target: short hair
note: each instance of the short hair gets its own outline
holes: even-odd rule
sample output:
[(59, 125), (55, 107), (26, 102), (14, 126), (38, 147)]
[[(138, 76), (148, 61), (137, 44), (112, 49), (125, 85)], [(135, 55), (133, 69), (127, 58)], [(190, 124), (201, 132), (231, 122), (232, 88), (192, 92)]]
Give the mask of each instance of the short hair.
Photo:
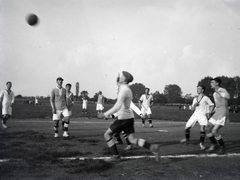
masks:
[(13, 83), (9, 81), (5, 83), (7, 84), (6, 85), (10, 83), (12, 84)]
[(145, 88), (145, 92), (146, 90), (150, 91), (150, 88)]
[(211, 81), (213, 80), (218, 83), (219, 87), (221, 84), (221, 79), (217, 77), (216, 78), (212, 78)]
[(198, 85), (197, 87), (201, 87), (203, 90), (204, 93), (206, 89), (206, 87), (202, 85)]
[(69, 83), (65, 85), (68, 86), (71, 88), (73, 86)]

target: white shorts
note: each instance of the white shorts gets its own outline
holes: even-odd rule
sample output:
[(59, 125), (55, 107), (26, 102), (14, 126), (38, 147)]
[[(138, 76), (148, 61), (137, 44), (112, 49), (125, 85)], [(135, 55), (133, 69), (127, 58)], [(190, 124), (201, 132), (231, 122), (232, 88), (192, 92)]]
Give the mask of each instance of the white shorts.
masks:
[(226, 116), (222, 117), (221, 119), (215, 120), (214, 118), (210, 118), (209, 121), (209, 122), (215, 126), (215, 125), (219, 125), (224, 126), (226, 121)]
[(87, 103), (85, 102), (83, 102), (82, 107), (82, 109), (87, 109)]
[(151, 115), (152, 114), (151, 109), (150, 107), (142, 107), (141, 110), (141, 112), (143, 116), (147, 115)]
[(2, 108), (2, 115), (7, 115), (5, 114), (12, 115), (12, 107), (11, 106), (3, 105)]
[(96, 110), (101, 111), (104, 109), (103, 105), (101, 104), (97, 104), (96, 109)]
[(200, 126), (206, 126), (208, 122), (208, 121), (207, 117), (203, 115), (201, 116), (192, 115), (188, 121), (187, 120), (186, 126), (187, 128), (192, 127), (198, 122)]
[(54, 113), (53, 116), (53, 120), (55, 121), (56, 120), (60, 120), (61, 119), (61, 115), (63, 115), (65, 117), (69, 117), (70, 116), (69, 111), (66, 107), (64, 110), (57, 110), (55, 115)]

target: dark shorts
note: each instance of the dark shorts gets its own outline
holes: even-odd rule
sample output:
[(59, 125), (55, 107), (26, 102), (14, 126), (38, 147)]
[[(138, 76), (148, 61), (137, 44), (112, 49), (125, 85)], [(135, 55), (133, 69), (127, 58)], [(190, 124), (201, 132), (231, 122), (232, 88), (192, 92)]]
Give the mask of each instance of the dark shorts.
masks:
[(111, 124), (110, 129), (115, 133), (119, 133), (123, 131), (125, 132), (123, 133), (130, 134), (135, 132), (134, 129), (134, 119), (132, 118), (130, 119), (120, 120), (116, 120), (112, 123), (114, 124)]

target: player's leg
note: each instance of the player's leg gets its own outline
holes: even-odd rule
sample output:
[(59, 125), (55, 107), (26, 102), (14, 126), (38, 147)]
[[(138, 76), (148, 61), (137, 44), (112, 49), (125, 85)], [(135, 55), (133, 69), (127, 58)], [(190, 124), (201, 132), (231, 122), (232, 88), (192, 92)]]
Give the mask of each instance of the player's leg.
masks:
[(226, 150), (224, 141), (220, 133), (219, 132), (219, 131), (223, 126), (219, 124), (217, 124), (213, 127), (212, 132), (213, 133), (215, 138), (218, 142), (220, 146), (220, 149), (218, 153), (220, 155), (225, 154)]
[(142, 123), (142, 127), (145, 127), (145, 125), (146, 113), (145, 108), (142, 107), (141, 109), (142, 117), (141, 116)]
[(156, 161), (159, 161), (159, 145), (155, 144), (151, 144), (144, 139), (140, 138), (136, 138), (134, 137), (134, 133), (130, 133), (132, 134), (129, 134), (128, 138), (130, 142), (131, 143), (137, 145), (137, 146), (145, 148), (149, 150), (155, 155)]
[(193, 116), (191, 116), (189, 120), (187, 122), (185, 126), (184, 133), (185, 131), (185, 138), (180, 141), (180, 143), (185, 143), (189, 141), (190, 139), (190, 129), (196, 124), (197, 120), (197, 118)]
[(6, 123), (8, 119), (8, 114), (3, 114), (2, 117), (3, 121), (2, 119), (2, 126), (5, 130), (7, 127)]
[(116, 132), (114, 132), (109, 128), (108, 128), (104, 135), (104, 137), (106, 141), (108, 146), (111, 150), (113, 154), (113, 156), (109, 159), (105, 159), (105, 161), (110, 162), (116, 162), (121, 160), (116, 144), (115, 145), (113, 138), (113, 134)]
[(200, 127), (200, 148), (201, 150), (205, 150), (207, 148), (204, 146), (205, 136), (206, 133), (205, 132), (205, 127), (206, 126), (202, 125)]
[(63, 111), (63, 113), (62, 113), (64, 117), (64, 130), (63, 137), (69, 137), (68, 131), (70, 122), (71, 111), (69, 111), (66, 107)]
[(54, 129), (54, 134), (55, 132), (54, 137), (57, 138), (58, 136), (58, 132), (59, 122), (61, 118), (61, 111), (58, 111), (57, 109), (56, 114), (53, 114)]
[(148, 107), (147, 110), (147, 115), (149, 123), (149, 127), (152, 128), (153, 128), (152, 121), (151, 113), (152, 114), (150, 107)]
[(132, 146), (128, 138), (128, 134), (123, 131), (122, 130), (122, 135), (126, 141), (127, 145), (127, 147), (123, 150), (129, 150), (133, 147)]
[(115, 145), (116, 144), (123, 144), (123, 142), (120, 136), (120, 133), (118, 132), (114, 134), (114, 136), (116, 139)]
[(210, 119), (206, 127), (206, 135), (210, 141), (211, 142), (211, 146), (206, 150), (206, 152), (210, 152), (214, 150), (215, 150), (216, 146), (217, 143), (213, 133), (212, 130), (214, 128), (215, 120), (211, 118)]
[(9, 106), (3, 105), (2, 108), (2, 120), (1, 124), (2, 122), (2, 126), (5, 130), (7, 128), (7, 124), (6, 126), (7, 120), (8, 120), (10, 115), (12, 114), (11, 111), (11, 107)]

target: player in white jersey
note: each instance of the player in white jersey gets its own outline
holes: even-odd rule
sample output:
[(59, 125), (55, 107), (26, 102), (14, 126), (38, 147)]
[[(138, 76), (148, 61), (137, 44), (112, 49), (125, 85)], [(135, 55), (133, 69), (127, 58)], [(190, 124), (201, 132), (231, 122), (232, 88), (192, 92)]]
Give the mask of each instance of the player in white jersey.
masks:
[(67, 107), (66, 96), (66, 89), (62, 87), (63, 81), (64, 80), (60, 77), (58, 77), (56, 81), (57, 83), (57, 87), (53, 89), (52, 89), (50, 97), (50, 103), (52, 110), (53, 113), (54, 129), (55, 132), (54, 137), (58, 138), (58, 132), (59, 122), (62, 114), (64, 117), (64, 130), (63, 137), (68, 137), (68, 128), (70, 115)]
[(119, 162), (121, 159), (116, 145), (113, 140), (113, 134), (122, 132), (123, 131), (128, 135), (128, 139), (131, 143), (148, 149), (155, 154), (157, 162), (159, 159), (159, 146), (155, 144), (151, 144), (146, 141), (146, 140), (134, 137), (134, 115), (131, 109), (130, 110), (130, 106), (132, 99), (132, 92), (128, 84), (133, 81), (133, 76), (129, 73), (125, 71), (122, 71), (118, 76), (118, 81), (120, 85), (118, 94), (117, 101), (113, 107), (111, 109), (104, 113), (99, 114), (97, 118), (107, 118), (111, 115), (117, 112), (118, 112), (118, 119), (113, 122), (107, 130), (104, 135), (106, 141), (108, 146), (113, 152), (113, 156), (109, 159), (105, 159), (105, 161), (112, 162)]
[(1, 91), (0, 96), (0, 105), (2, 101), (2, 118), (3, 118), (2, 122), (1, 122), (4, 129), (6, 129), (7, 128), (6, 121), (11, 117), (12, 113), (12, 104), (13, 104), (15, 99), (14, 98), (14, 94), (12, 90), (11, 91), (12, 84), (9, 80), (6, 84), (6, 89)]
[(86, 95), (84, 94), (82, 98), (82, 113), (88, 114), (87, 113), (87, 105), (88, 101)]
[(100, 112), (101, 114), (104, 108), (104, 96), (102, 95), (102, 91), (99, 91), (98, 96), (97, 102), (96, 109), (99, 115)]
[(191, 110), (194, 111), (194, 112), (190, 118), (187, 122), (185, 126), (185, 138), (180, 141), (181, 143), (185, 143), (189, 141), (190, 139), (190, 129), (198, 122), (200, 126), (200, 146), (201, 150), (205, 150), (205, 146), (203, 145), (205, 138), (205, 128), (208, 122), (208, 119), (210, 116), (209, 112), (212, 112), (214, 105), (210, 99), (209, 97), (205, 96), (204, 91), (205, 93), (205, 87), (201, 85), (198, 85), (197, 88), (197, 93), (198, 95), (193, 99), (192, 106)]
[(219, 78), (215, 78), (211, 80), (211, 86), (214, 90), (215, 91), (213, 95), (215, 103), (215, 106), (214, 113), (211, 118), (210, 118), (206, 128), (206, 134), (209, 139), (211, 143), (211, 145), (209, 149), (207, 149), (207, 152), (211, 152), (215, 150), (217, 142), (215, 141), (217, 140), (220, 146), (219, 154), (225, 154), (226, 151), (225, 144), (219, 131), (225, 124), (229, 117), (228, 102), (228, 101), (230, 98), (230, 96), (226, 89), (222, 88), (221, 85), (221, 79)]
[(149, 88), (145, 88), (145, 94), (143, 94), (140, 98), (139, 103), (139, 107), (141, 110), (143, 116), (142, 121), (142, 125), (144, 128), (145, 124), (145, 120), (147, 116), (149, 122), (149, 126), (152, 128), (153, 127), (152, 122), (151, 114), (152, 114), (151, 108), (153, 104), (153, 97), (150, 93), (149, 95), (150, 90)]

